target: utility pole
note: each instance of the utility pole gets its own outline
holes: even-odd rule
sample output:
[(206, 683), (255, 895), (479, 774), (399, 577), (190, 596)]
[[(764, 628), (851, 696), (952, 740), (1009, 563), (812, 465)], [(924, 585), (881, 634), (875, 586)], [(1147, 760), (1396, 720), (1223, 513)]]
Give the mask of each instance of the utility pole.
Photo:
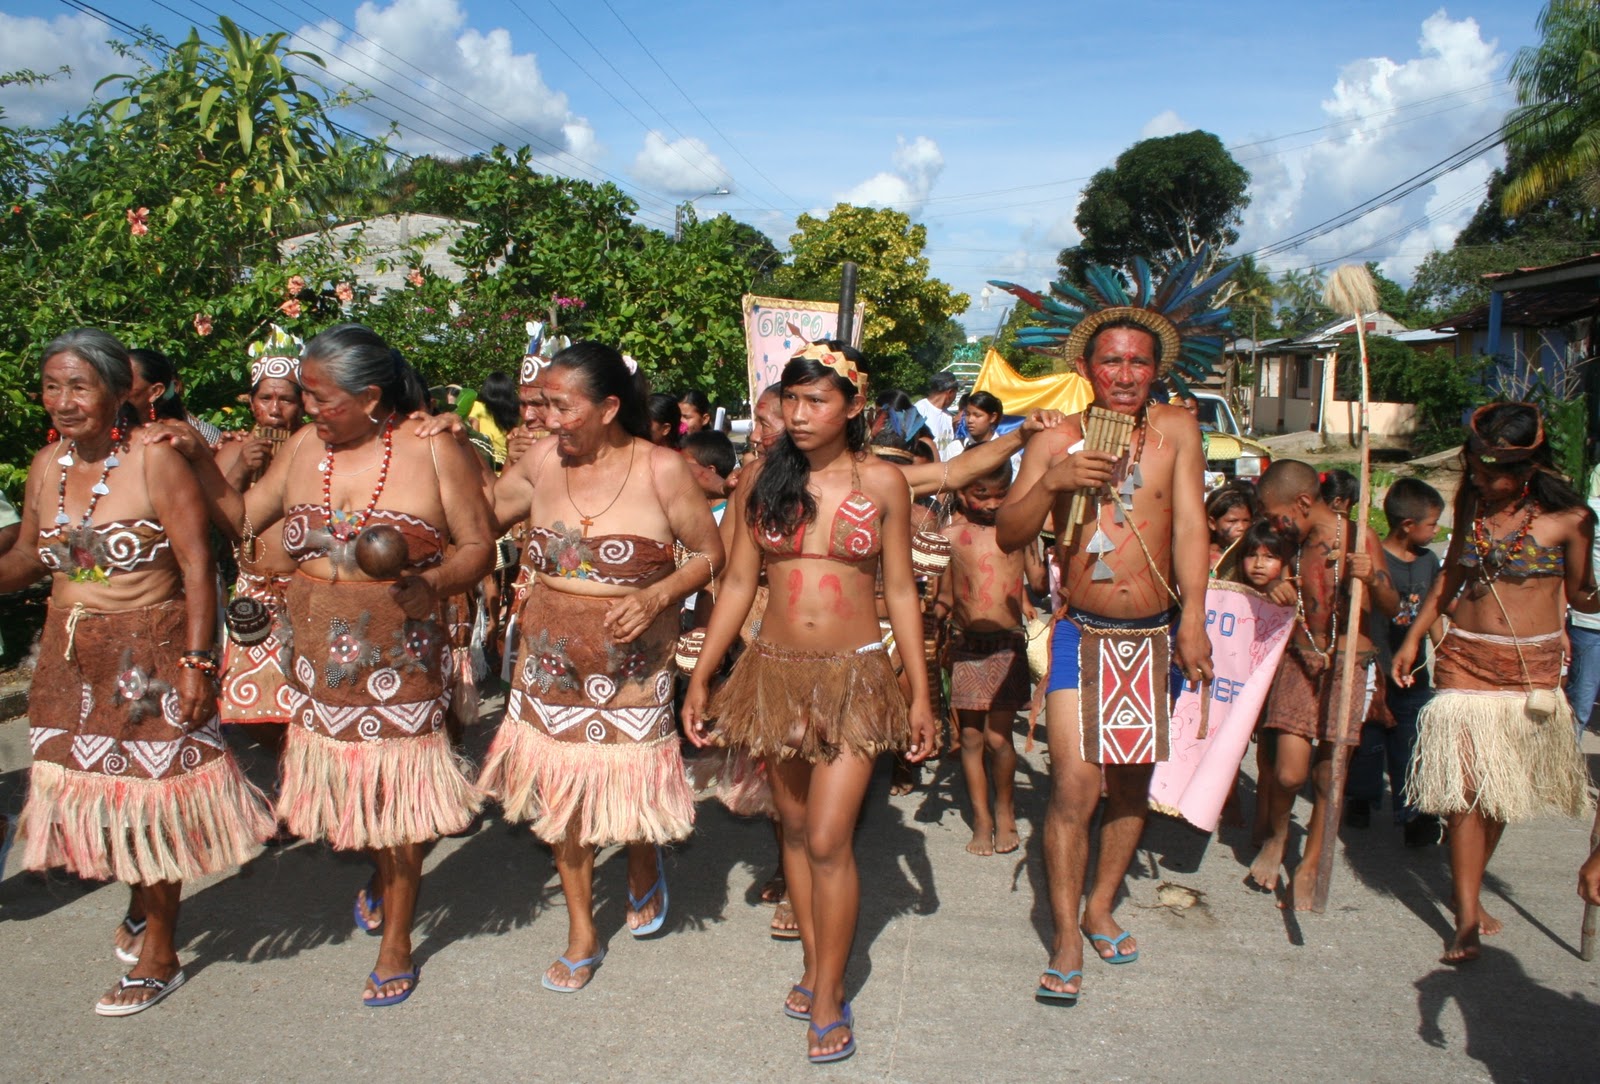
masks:
[(731, 194), (730, 189), (723, 187), (719, 187), (711, 191), (684, 201), (675, 207), (674, 243), (681, 242), (683, 225), (684, 212), (700, 199), (727, 195)]

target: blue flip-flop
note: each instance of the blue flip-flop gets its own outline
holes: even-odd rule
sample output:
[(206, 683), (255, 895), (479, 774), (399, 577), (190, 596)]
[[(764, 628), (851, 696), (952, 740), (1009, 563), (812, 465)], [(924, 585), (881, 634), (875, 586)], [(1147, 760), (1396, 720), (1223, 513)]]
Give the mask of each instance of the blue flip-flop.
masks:
[[(810, 1010), (801, 1011), (793, 1009), (785, 998), (781, 1009), (785, 1015), (794, 1019), (809, 1022), (811, 1018)], [(809, 990), (797, 984), (791, 987), (791, 993), (797, 992), (809, 999), (815, 995)]]
[(587, 987), (606, 955), (606, 951), (602, 948), (593, 956), (577, 961), (572, 961), (563, 955), (558, 958), (558, 962), (567, 967), (568, 972), (575, 975), (577, 970), (588, 966), (591, 970), (589, 978), (579, 987), (569, 987), (552, 982), (547, 973), (540, 978), (543, 987), (554, 992), (566, 994), (576, 993)]
[(353, 915), (356, 926), (369, 935), (381, 935), (383, 922), (381, 917), (370, 923), (362, 916), (362, 900), (366, 900), (366, 909), (369, 913), (382, 907), (382, 898), (371, 895), (370, 891), (375, 877), (359, 890), (353, 906)]
[(856, 1049), (853, 1027), (852, 1013), (849, 1003), (845, 1002), (841, 1007), (841, 1017), (838, 1021), (819, 1029), (813, 1023), (808, 1030), (820, 1041), (833, 1031), (841, 1027), (851, 1028), (851, 1037), (843, 1047), (830, 1053), (813, 1055), (808, 1053), (808, 1060), (814, 1064), (823, 1064), (841, 1061), (853, 1055)]
[(1103, 935), (1087, 934), (1088, 939), (1093, 943), (1104, 943), (1113, 949), (1113, 955), (1108, 957), (1101, 955), (1101, 959), (1108, 964), (1115, 965), (1129, 964), (1136, 961), (1140, 957), (1137, 949), (1130, 953), (1122, 954), (1117, 947), (1126, 939), (1131, 936), (1131, 931), (1125, 931), (1113, 939)]
[(381, 988), (384, 984), (402, 980), (409, 980), (411, 985), (400, 993), (371, 999), (363, 997), (361, 1002), (368, 1007), (385, 1007), (398, 1004), (408, 999), (414, 991), (420, 981), (420, 968), (397, 974), (381, 980), (375, 970), (368, 975), (375, 989)]
[[(1036, 1001), (1065, 1004), (1074, 1004), (1080, 997), (1082, 991), (1065, 991), (1053, 989), (1041, 983), (1036, 990)], [(1081, 970), (1074, 970), (1064, 973), (1052, 968), (1048, 968), (1042, 973), (1057, 978), (1064, 984), (1070, 982), (1075, 978), (1081, 982), (1083, 977)]]
[(660, 931), (667, 916), (669, 900), (665, 878), (661, 848), (657, 846), (656, 851), (658, 878), (642, 898), (635, 898), (630, 890), (627, 895), (630, 908), (638, 912), (660, 892), (660, 907), (655, 917), (638, 927), (630, 928), (631, 935), (636, 939), (648, 937)]

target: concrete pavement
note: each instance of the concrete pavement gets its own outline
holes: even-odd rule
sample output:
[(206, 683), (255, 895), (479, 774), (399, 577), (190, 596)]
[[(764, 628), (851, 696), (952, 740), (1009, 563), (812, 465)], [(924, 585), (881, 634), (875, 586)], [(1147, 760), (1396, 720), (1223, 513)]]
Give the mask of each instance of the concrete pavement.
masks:
[[(703, 803), (697, 834), (667, 857), (672, 912), (662, 938), (635, 943), (625, 932), (622, 854), (601, 855), (596, 901), (611, 953), (586, 991), (561, 997), (539, 987), (539, 974), (565, 946), (565, 914), (548, 851), (495, 819), (470, 839), (443, 841), (428, 857), (416, 942), (423, 982), (406, 1005), (374, 1011), (359, 1002), (378, 942), (352, 929), (350, 901), (367, 876), (363, 863), (305, 844), (264, 853), (238, 875), (189, 885), (181, 924), (189, 982), (160, 1007), (128, 1020), (96, 1018), (91, 1004), (122, 972), (109, 943), (126, 901), (125, 888), (17, 874), (14, 856), (0, 885), (0, 1032), (7, 1036), (0, 1069), (8, 1080), (444, 1081), (493, 1079), (584, 1080), (1180, 1081), (1189, 1084), (1250, 1078), (1421, 1082), (1600, 1080), (1600, 966), (1579, 961), (1575, 870), (1587, 848), (1588, 824), (1554, 821), (1510, 828), (1493, 866), (1486, 904), (1507, 926), (1471, 969), (1436, 963), (1449, 927), (1443, 850), (1406, 851), (1385, 810), (1368, 831), (1348, 831), (1327, 914), (1287, 916), (1239, 883), (1250, 852), (1242, 829), (1212, 837), (1153, 815), (1118, 916), (1139, 938), (1141, 960), (1118, 968), (1087, 959), (1082, 1003), (1067, 1009), (1032, 1000), (1050, 929), (1036, 829), (1048, 789), (1041, 749), (1026, 756), (1018, 784), (1025, 848), (1015, 856), (968, 856), (955, 758), (941, 762), (923, 790), (892, 800), (880, 771), (857, 840), (863, 888), (862, 923), (849, 971), (860, 1053), (829, 1069), (806, 1064), (804, 1026), (780, 1015), (781, 998), (800, 973), (800, 947), (768, 938), (769, 907), (751, 903), (775, 858), (770, 829)], [(27, 754), (25, 723), (0, 724), (0, 804), (20, 809)], [(1191, 908), (1162, 906), (1163, 883), (1204, 893)], [(1587, 738), (1591, 768), (1600, 760), (1600, 739)], [(260, 751), (245, 750), (259, 779)]]

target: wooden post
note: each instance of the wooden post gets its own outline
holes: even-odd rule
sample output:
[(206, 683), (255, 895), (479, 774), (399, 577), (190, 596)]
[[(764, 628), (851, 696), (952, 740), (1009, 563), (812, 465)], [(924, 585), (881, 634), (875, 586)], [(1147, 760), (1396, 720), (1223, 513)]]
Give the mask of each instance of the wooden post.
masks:
[[(1338, 311), (1353, 310), (1357, 331), (1361, 385), (1359, 495), (1356, 519), (1350, 532), (1344, 558), (1346, 570), (1355, 554), (1364, 550), (1364, 533), (1371, 505), (1369, 411), (1369, 370), (1364, 331), (1364, 313), (1376, 305), (1375, 290), (1364, 267), (1356, 264), (1339, 268), (1329, 285), (1330, 300), (1335, 296), (1344, 303), (1332, 306)], [(1321, 846), (1311, 909), (1317, 913), (1324, 913), (1329, 895), (1342, 818), (1344, 789), (1349, 755), (1341, 744), (1332, 756), (1328, 800), (1321, 829)], [(1356, 695), (1355, 680), (1356, 644), (1360, 636), (1365, 583), (1351, 578), (1349, 612), (1345, 632), (1347, 648), (1343, 657), (1332, 733), (1342, 736)]]

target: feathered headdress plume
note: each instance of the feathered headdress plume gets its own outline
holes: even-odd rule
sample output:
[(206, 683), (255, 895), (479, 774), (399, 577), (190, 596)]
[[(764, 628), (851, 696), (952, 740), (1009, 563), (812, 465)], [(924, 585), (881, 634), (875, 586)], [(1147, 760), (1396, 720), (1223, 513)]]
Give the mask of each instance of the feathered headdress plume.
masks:
[(1221, 356), (1229, 323), (1229, 309), (1208, 309), (1210, 300), (1238, 266), (1235, 262), (1201, 280), (1210, 250), (1204, 246), (1194, 256), (1174, 267), (1159, 287), (1154, 285), (1149, 264), (1140, 257), (1133, 261), (1131, 290), (1116, 270), (1090, 264), (1082, 288), (1060, 279), (1051, 284), (1049, 297), (1009, 282), (991, 280), (992, 285), (1010, 292), (1040, 312), (1048, 322), (1043, 326), (1023, 328), (1017, 335), (1018, 345), (1071, 362), (1082, 356), (1090, 338), (1101, 326), (1119, 320), (1132, 321), (1154, 333), (1161, 346), (1160, 374), (1180, 395), (1190, 395), (1189, 381), (1201, 381), (1212, 374)]

